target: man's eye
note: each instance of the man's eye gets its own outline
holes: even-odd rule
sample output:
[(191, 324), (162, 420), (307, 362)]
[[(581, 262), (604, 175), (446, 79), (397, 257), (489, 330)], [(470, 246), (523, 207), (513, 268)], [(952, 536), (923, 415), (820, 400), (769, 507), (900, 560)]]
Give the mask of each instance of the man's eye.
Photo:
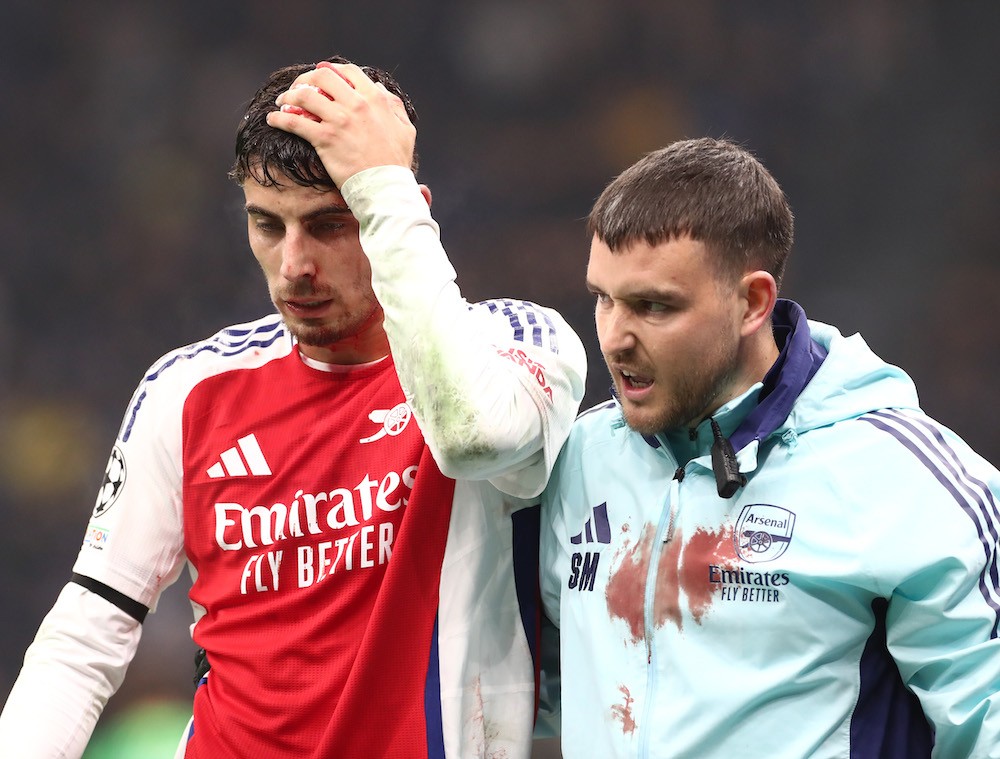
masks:
[(280, 227), (278, 224), (268, 221), (259, 220), (254, 223), (254, 228), (261, 233), (270, 234), (279, 231)]
[(667, 306), (662, 303), (650, 301), (641, 301), (640, 304), (641, 308), (646, 311), (652, 313), (659, 313), (667, 310)]

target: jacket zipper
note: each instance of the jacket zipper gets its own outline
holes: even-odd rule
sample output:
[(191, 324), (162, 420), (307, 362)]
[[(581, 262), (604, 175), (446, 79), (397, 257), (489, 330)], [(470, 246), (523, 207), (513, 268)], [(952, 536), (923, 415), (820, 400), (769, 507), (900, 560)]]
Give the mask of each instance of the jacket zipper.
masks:
[(644, 593), (644, 633), (647, 655), (647, 679), (645, 700), (640, 728), (642, 733), (640, 753), (641, 757), (648, 757), (649, 730), (645, 727), (652, 712), (652, 697), (656, 687), (655, 679), (656, 666), (653, 639), (654, 630), (653, 623), (656, 582), (659, 561), (664, 546), (673, 539), (679, 512), (679, 486), (685, 475), (685, 469), (682, 465), (675, 472), (668, 489), (666, 519), (661, 518), (651, 549)]

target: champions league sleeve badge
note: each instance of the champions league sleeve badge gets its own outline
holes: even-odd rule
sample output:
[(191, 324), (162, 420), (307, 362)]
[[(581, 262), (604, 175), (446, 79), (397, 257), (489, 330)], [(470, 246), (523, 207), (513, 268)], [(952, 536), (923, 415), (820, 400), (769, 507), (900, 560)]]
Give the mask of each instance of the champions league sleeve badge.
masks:
[(126, 467), (123, 455), (119, 447), (115, 444), (107, 464), (103, 483), (98, 493), (93, 513), (94, 518), (101, 516), (114, 504), (124, 486), (126, 478)]

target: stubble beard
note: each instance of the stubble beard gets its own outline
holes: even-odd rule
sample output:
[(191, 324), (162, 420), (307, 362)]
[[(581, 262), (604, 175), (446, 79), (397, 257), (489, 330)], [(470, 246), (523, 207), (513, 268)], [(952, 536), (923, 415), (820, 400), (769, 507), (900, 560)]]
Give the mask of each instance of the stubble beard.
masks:
[(366, 302), (362, 309), (356, 309), (331, 321), (322, 319), (305, 320), (282, 313), (283, 320), (289, 331), (300, 344), (315, 347), (326, 347), (356, 336), (362, 332), (372, 319), (378, 306), (373, 297), (371, 302)]
[(285, 319), (286, 326), (300, 344), (317, 347), (326, 347), (357, 336), (369, 322), (374, 312), (374, 307), (362, 316), (353, 313), (350, 318), (340, 319), (333, 323), (307, 323), (300, 320), (294, 321)]
[(348, 337), (352, 334), (351, 330), (338, 328), (328, 325), (311, 325), (300, 322), (291, 322), (286, 319), (286, 325), (299, 344), (317, 347), (324, 347), (338, 342)]
[(739, 373), (738, 348), (734, 346), (720, 353), (704, 371), (685, 377), (676, 378), (667, 401), (657, 408), (648, 411), (634, 407), (626, 400), (621, 402), (625, 421), (631, 429), (643, 435), (653, 435), (667, 430), (694, 427), (719, 406), (730, 399), (725, 395)]
[[(368, 325), (379, 306), (373, 292), (369, 290), (358, 306), (349, 311), (342, 311), (339, 316), (310, 319), (297, 317), (289, 314), (279, 305), (285, 298), (313, 298), (317, 300), (331, 300), (334, 305), (346, 310), (346, 305), (339, 292), (329, 288), (316, 288), (305, 282), (299, 282), (282, 291), (272, 293), (272, 299), (291, 335), (302, 345), (317, 347), (326, 347), (358, 335)], [(354, 288), (362, 292), (367, 282), (363, 280), (353, 283)]]

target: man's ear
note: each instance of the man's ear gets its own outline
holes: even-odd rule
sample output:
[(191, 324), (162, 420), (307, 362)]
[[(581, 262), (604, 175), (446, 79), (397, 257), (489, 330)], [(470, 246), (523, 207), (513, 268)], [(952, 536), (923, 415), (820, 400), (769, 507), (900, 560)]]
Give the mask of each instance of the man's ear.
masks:
[(764, 325), (768, 323), (776, 303), (777, 295), (777, 286), (773, 276), (762, 269), (745, 274), (740, 283), (746, 305), (741, 328), (741, 335), (745, 337), (754, 334)]
[(432, 195), (429, 187), (423, 184), (419, 184), (419, 188), (421, 193), (424, 197), (429, 207), (431, 207), (432, 203)]

